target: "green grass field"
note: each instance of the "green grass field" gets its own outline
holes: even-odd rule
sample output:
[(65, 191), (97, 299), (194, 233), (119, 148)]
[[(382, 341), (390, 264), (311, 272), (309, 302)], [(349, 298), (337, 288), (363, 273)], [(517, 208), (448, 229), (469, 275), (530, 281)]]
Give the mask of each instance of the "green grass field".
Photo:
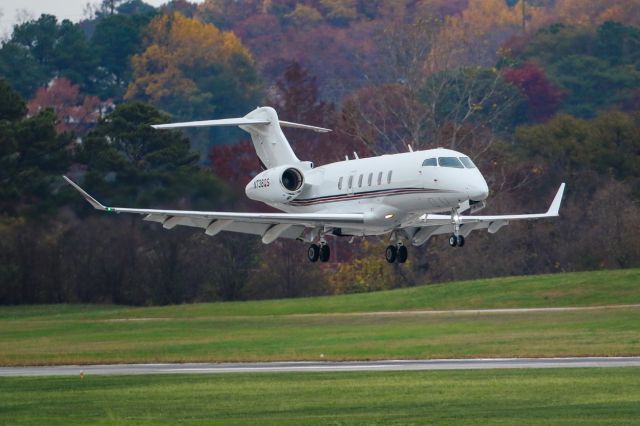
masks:
[(555, 312), (479, 313), (444, 312), (436, 314), (422, 311), (437, 309), (454, 309), (559, 306), (595, 306), (640, 303), (640, 270), (625, 270), (488, 280), (428, 286), (388, 292), (345, 296), (259, 302), (202, 304), (148, 308), (96, 306), (41, 306), (0, 308), (0, 365), (12, 365), (147, 362), (292, 360), (349, 360), (403, 358), (563, 356), (619, 356), (640, 354), (640, 309), (635, 307)]
[(609, 368), (605, 369), (561, 369), (416, 372), (261, 374), (138, 376), (39, 378), (0, 378), (0, 423), (25, 425), (148, 424), (184, 425), (203, 424), (438, 424), (497, 424), (510, 425), (587, 424), (610, 425), (637, 424), (640, 417), (640, 368)]

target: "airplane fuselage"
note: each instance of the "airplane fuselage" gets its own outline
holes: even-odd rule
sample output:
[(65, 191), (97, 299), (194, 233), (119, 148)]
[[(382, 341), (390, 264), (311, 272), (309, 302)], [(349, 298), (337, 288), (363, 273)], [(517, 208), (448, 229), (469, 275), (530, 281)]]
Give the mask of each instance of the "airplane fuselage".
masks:
[(246, 191), (249, 198), (263, 201), (275, 208), (288, 213), (364, 213), (366, 230), (342, 230), (349, 235), (364, 235), (381, 234), (415, 220), (426, 213), (449, 212), (467, 200), (482, 201), (488, 197), (487, 184), (481, 173), (465, 155), (456, 151), (439, 148), (435, 149), (342, 161), (300, 171), (304, 176), (304, 185), (299, 192), (289, 200), (270, 202), (261, 195), (267, 189), (264, 185), (277, 185), (283, 182), (272, 182), (276, 177), (266, 175), (269, 171), (259, 174), (247, 186)]

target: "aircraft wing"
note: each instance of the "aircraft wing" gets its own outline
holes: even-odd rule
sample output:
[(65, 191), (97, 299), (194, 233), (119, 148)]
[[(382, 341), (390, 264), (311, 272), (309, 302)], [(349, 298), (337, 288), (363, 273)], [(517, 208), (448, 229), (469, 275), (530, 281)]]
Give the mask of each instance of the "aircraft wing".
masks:
[[(544, 213), (503, 215), (481, 215), (477, 216), (469, 215), (467, 216), (461, 215), (457, 217), (457, 221), (460, 226), (460, 234), (465, 237), (469, 235), (472, 231), (480, 229), (487, 229), (489, 233), (494, 233), (512, 221), (521, 220), (530, 220), (547, 218), (559, 216), (559, 211), (566, 183), (562, 183), (559, 188), (548, 210)], [(416, 245), (420, 245), (427, 241), (431, 236), (443, 234), (451, 234), (454, 230), (454, 219), (451, 215), (433, 214), (426, 214), (413, 224), (417, 228), (412, 238), (412, 244)]]
[(178, 225), (190, 226), (205, 229), (206, 234), (212, 236), (224, 231), (261, 235), (264, 243), (269, 243), (278, 238), (301, 238), (305, 230), (320, 227), (345, 227), (361, 225), (364, 223), (364, 214), (314, 214), (264, 213), (250, 213), (178, 210), (144, 209), (106, 206), (102, 204), (67, 177), (62, 177), (71, 185), (97, 210), (116, 213), (131, 213), (145, 215), (144, 220), (162, 223), (165, 229), (171, 229)]

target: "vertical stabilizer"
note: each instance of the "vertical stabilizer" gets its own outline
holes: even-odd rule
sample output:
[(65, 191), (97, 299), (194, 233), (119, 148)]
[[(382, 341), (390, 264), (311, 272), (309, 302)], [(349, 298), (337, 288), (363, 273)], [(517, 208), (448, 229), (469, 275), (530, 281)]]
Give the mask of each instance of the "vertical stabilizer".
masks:
[(272, 168), (280, 165), (289, 164), (294, 164), (300, 162), (282, 131), (276, 111), (270, 107), (260, 107), (247, 114), (244, 118), (249, 120), (264, 121), (270, 123), (266, 125), (260, 124), (252, 124), (240, 125), (240, 128), (250, 133), (256, 152), (262, 163), (268, 168)]

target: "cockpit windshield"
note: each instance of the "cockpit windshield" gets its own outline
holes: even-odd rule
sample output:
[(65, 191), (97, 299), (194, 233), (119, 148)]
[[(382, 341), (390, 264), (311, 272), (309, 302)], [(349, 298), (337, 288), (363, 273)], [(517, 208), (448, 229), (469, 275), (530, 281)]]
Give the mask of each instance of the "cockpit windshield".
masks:
[(436, 158), (430, 158), (423, 161), (422, 166), (437, 166), (437, 162)]
[(464, 164), (465, 167), (471, 169), (476, 168), (475, 164), (472, 161), (469, 157), (459, 157), (460, 161)]
[(460, 168), (464, 168), (463, 164), (462, 164), (458, 158), (454, 157), (439, 157), (438, 159), (438, 163), (440, 167)]

